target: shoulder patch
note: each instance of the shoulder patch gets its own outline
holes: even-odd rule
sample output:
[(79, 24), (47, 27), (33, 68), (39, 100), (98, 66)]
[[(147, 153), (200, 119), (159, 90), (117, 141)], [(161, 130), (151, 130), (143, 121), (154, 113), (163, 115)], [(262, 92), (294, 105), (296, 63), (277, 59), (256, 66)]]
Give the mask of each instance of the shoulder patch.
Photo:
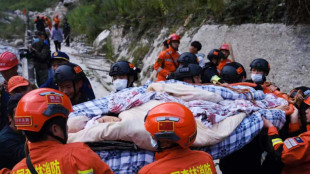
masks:
[(294, 140), (293, 138), (289, 138), (285, 140), (284, 143), (284, 144), (287, 148), (288, 149), (292, 148), (293, 147), (298, 145)]
[(304, 141), (299, 137), (295, 137), (294, 140), (298, 143), (303, 143)]

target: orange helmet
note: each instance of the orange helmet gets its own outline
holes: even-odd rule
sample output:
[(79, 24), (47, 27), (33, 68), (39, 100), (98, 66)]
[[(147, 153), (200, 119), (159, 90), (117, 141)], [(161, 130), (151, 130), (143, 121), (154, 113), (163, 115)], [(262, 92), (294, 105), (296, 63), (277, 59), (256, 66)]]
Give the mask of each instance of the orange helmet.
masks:
[(229, 44), (222, 44), (220, 48), (220, 50), (225, 50), (229, 51)]
[(16, 66), (19, 62), (16, 56), (12, 52), (6, 51), (0, 54), (0, 71), (3, 71), (8, 70)]
[(310, 106), (310, 95), (306, 96), (306, 97), (304, 101), (304, 103), (305, 103)]
[(168, 45), (171, 41), (180, 41), (180, 36), (175, 33), (174, 33), (170, 35), (168, 40), (167, 41)]
[(15, 124), (18, 130), (24, 130), (28, 131), (39, 132), (46, 121), (52, 118), (59, 116), (66, 118), (68, 117), (69, 113), (73, 111), (70, 98), (63, 93), (57, 90), (48, 88), (42, 88), (31, 91), (21, 98), (17, 106), (15, 116)]
[(10, 78), (8, 82), (8, 90), (10, 94), (14, 89), (15, 89), (22, 86), (28, 86), (29, 84), (28, 79), (27, 81), (24, 77), (20, 76), (14, 76)]
[(157, 106), (151, 109), (148, 113), (145, 119), (145, 128), (152, 136), (156, 140), (171, 140), (177, 143), (184, 148), (191, 146), (195, 140), (197, 132), (196, 122), (192, 113), (188, 108), (181, 104), (172, 102), (167, 102), (169, 103), (164, 103)]

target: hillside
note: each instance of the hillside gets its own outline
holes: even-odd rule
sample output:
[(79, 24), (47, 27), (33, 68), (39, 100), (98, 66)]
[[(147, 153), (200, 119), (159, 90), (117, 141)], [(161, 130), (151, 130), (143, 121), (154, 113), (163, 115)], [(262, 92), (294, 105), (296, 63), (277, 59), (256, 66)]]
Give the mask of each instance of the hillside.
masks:
[[(165, 1), (161, 0), (81, 0), (72, 1), (64, 6), (56, 0), (33, 3), (29, 1), (0, 1), (6, 3), (6, 8), (1, 7), (2, 14), (0, 26), (5, 26), (1, 33), (0, 38), (14, 39), (24, 34), (23, 21), (16, 17), (12, 18), (8, 13), (15, 13), (25, 7), (30, 11), (39, 11), (30, 13), (34, 15), (44, 13), (51, 17), (55, 12), (60, 13), (62, 17), (67, 16), (71, 25), (76, 40), (81, 41), (81, 39), (94, 46), (94, 50), (88, 53), (104, 54), (105, 58), (112, 62), (123, 59), (131, 61), (143, 70), (141, 74), (139, 83), (143, 83), (148, 80), (152, 71), (152, 66), (161, 50), (161, 44), (171, 33), (176, 32), (182, 36), (180, 52), (187, 52), (191, 41), (198, 40), (203, 44), (202, 53), (207, 54), (209, 50), (219, 47), (224, 41), (232, 44), (236, 60), (244, 65), (248, 71), (251, 60), (260, 57), (265, 58), (270, 62), (272, 70), (267, 80), (275, 82), (282, 90), (287, 91), (296, 86), (309, 84), (310, 80), (307, 76), (309, 72), (309, 39), (310, 3), (306, 1), (282, 0), (196, 0), (192, 1), (178, 0)], [(97, 42), (93, 41), (98, 37)]]

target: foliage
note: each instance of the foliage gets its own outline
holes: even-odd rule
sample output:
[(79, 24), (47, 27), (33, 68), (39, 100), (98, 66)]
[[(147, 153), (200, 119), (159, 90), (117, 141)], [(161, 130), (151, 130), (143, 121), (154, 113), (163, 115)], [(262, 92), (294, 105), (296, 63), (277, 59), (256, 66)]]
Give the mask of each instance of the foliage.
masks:
[(285, 6), (280, 4), (282, 4), (284, 0), (246, 0), (248, 1), (242, 0), (231, 0), (228, 4), (225, 9), (225, 16), (223, 16), (225, 22), (229, 24), (255, 23), (268, 22), (281, 22), (282, 18), (284, 15), (285, 10)]
[(134, 30), (137, 38), (142, 37), (145, 32), (153, 28), (158, 28), (165, 26), (175, 28), (183, 24), (185, 19), (192, 13), (193, 17), (187, 27), (199, 26), (205, 19), (213, 21), (217, 23), (224, 23), (229, 24), (281, 22), (286, 24), (305, 23), (310, 23), (310, 1), (306, 0), (224, 0), (134, 0), (80, 0), (80, 4), (69, 13), (69, 21), (72, 25), (76, 33), (85, 33), (92, 40), (104, 29), (108, 28), (114, 24), (119, 24), (123, 25), (128, 29)]
[(106, 42), (104, 50), (106, 54), (106, 58), (112, 61), (113, 62), (115, 62), (115, 58), (113, 48), (112, 42), (110, 37), (109, 36), (106, 40)]
[(25, 32), (25, 26), (24, 21), (18, 18), (14, 18), (11, 22), (10, 20), (9, 23), (1, 23), (0, 21), (0, 26), (1, 30), (0, 34), (0, 38), (4, 39), (8, 39), (21, 38), (21, 36), (23, 36)]
[(150, 46), (148, 45), (144, 46), (137, 47), (133, 54), (134, 59), (133, 59), (132, 63), (137, 67), (141, 67), (142, 65), (142, 61), (145, 56), (148, 52), (150, 48)]
[(115, 0), (81, 0), (79, 5), (74, 8), (68, 15), (69, 21), (77, 33), (87, 32), (86, 33), (90, 40), (92, 40), (104, 29), (108, 28), (114, 24), (121, 24), (125, 25), (125, 28), (135, 30), (136, 37), (141, 37), (149, 28), (158, 28), (164, 25), (168, 26), (181, 25), (190, 13), (200, 13), (202, 18), (206, 15), (206, 10), (210, 2), (211, 11), (216, 12), (223, 8), (218, 2), (223, 2), (223, 0), (168, 0)]
[(31, 11), (43, 11), (47, 8), (52, 6), (58, 3), (60, 1), (56, 0), (0, 0), (0, 5), (1, 3), (0, 10), (0, 11), (9, 10), (18, 10), (16, 9), (22, 10), (23, 8), (27, 9)]

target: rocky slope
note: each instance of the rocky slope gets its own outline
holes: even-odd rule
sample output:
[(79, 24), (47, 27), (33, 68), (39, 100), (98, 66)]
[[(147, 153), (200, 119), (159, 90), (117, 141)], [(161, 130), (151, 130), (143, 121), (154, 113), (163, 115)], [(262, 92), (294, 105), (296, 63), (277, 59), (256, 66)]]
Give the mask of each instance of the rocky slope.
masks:
[[(177, 31), (182, 37), (179, 52), (187, 52), (191, 42), (195, 40), (202, 42), (202, 53), (207, 54), (211, 49), (220, 47), (221, 43), (231, 43), (236, 61), (242, 63), (246, 69), (249, 77), (249, 65), (252, 60), (256, 58), (264, 58), (268, 60), (271, 66), (271, 71), (267, 79), (280, 87), (283, 91), (287, 92), (291, 89), (297, 86), (304, 85), (309, 86), (310, 82), (309, 74), (310, 70), (310, 43), (309, 39), (310, 33), (310, 26), (306, 25), (289, 26), (282, 24), (245, 24), (241, 25), (230, 26), (224, 25), (203, 25), (200, 27), (187, 29), (180, 27)], [(130, 61), (134, 60), (133, 54), (137, 48), (146, 45), (151, 45), (147, 53), (143, 58), (142, 65), (141, 82), (143, 83), (148, 80), (152, 71), (152, 67), (162, 47), (161, 42), (170, 34), (168, 28), (163, 28), (156, 39), (151, 40), (146, 38), (142, 38), (136, 43), (137, 47), (132, 50), (131, 42), (134, 31), (123, 33), (124, 28), (120, 26), (114, 26), (108, 31), (104, 31), (104, 36), (99, 39), (104, 40), (110, 37), (114, 53), (118, 59), (122, 59), (126, 58)], [(107, 42), (102, 42), (104, 46)], [(99, 44), (94, 45), (98, 47)]]

